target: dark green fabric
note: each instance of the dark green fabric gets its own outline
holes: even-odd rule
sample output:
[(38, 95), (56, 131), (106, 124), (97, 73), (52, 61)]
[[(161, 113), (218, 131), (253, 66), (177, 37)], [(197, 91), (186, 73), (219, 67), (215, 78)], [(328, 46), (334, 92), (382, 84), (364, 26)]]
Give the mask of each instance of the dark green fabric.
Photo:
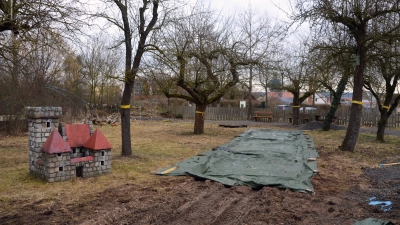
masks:
[(392, 222), (380, 220), (381, 219), (369, 218), (361, 221), (357, 221), (352, 225), (395, 225)]
[(163, 169), (158, 172), (160, 174), (171, 168), (177, 167), (179, 168), (165, 174), (173, 176), (182, 175), (190, 175), (202, 178), (216, 181), (229, 186), (246, 185), (255, 188), (259, 188), (263, 186), (272, 186), (280, 188), (287, 188), (295, 191), (306, 192), (315, 192), (309, 178), (314, 175), (317, 168), (316, 161), (309, 161), (308, 158), (316, 158), (318, 154), (314, 147), (311, 137), (304, 135), (302, 131), (281, 131), (266, 129), (251, 129), (237, 137), (230, 142), (200, 154), (184, 161)]

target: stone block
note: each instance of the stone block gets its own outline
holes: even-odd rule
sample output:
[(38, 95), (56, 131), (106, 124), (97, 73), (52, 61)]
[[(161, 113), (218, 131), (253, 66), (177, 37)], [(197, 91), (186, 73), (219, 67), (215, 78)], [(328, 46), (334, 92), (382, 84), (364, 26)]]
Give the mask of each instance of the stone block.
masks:
[(53, 178), (47, 178), (47, 181), (51, 183), (55, 181), (55, 179)]
[(33, 116), (36, 118), (42, 117), (42, 113), (37, 111), (33, 113)]

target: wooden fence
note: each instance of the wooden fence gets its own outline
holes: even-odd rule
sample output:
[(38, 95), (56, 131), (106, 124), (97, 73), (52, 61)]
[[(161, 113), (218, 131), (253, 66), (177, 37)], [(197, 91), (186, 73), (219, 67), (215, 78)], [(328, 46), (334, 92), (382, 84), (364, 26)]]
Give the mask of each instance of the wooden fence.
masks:
[[(231, 120), (235, 121), (243, 120), (247, 120), (247, 114), (248, 110), (247, 108), (227, 107), (207, 107), (204, 115), (206, 120)], [(364, 110), (362, 113), (362, 118), (361, 122), (362, 126), (376, 127), (380, 117), (379, 111), (375, 110)], [(272, 122), (287, 122), (293, 109), (287, 110), (269, 110), (257, 108), (256, 107), (255, 111), (272, 111), (274, 114)], [(180, 114), (186, 119), (194, 119), (195, 113), (195, 106), (180, 106), (171, 108), (170, 111), (176, 114)], [(350, 111), (350, 107), (342, 107), (337, 110), (335, 114), (336, 118), (336, 124), (348, 126)], [(396, 114), (392, 114), (389, 118), (387, 127), (400, 127), (400, 113)], [(328, 114), (328, 110), (319, 109), (315, 111), (306, 111), (306, 113), (310, 115), (310, 121), (315, 121), (315, 115), (319, 115), (322, 119)]]

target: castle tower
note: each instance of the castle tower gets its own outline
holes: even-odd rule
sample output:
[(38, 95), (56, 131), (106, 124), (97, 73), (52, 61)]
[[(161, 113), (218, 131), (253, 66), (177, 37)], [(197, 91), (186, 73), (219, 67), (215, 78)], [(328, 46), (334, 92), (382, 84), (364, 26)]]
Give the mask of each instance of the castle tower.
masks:
[(44, 167), (42, 161), (42, 154), (41, 149), (43, 145), (46, 141), (50, 134), (54, 129), (58, 129), (59, 123), (59, 119), (62, 115), (62, 107), (25, 107), (25, 115), (28, 120), (28, 133), (29, 137), (28, 141), (29, 157), (29, 168), (30, 172), (41, 178), (44, 174)]

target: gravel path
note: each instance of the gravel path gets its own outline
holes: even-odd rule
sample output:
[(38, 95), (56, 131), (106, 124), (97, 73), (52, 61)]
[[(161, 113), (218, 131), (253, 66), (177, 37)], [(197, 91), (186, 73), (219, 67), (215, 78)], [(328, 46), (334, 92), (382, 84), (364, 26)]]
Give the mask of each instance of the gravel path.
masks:
[[(322, 130), (322, 123), (317, 121), (313, 121), (306, 124), (298, 125), (295, 126), (289, 123), (281, 123), (271, 122), (273, 123), (265, 122), (243, 121), (214, 121), (208, 120), (205, 122), (210, 123), (216, 123), (222, 125), (240, 125), (257, 126), (264, 127), (269, 126), (274, 127), (278, 127), (297, 128), (301, 130), (318, 130), (318, 129)], [(376, 134), (377, 130), (377, 127), (361, 127), (359, 132), (374, 134)], [(387, 135), (392, 135), (400, 137), (400, 130), (396, 130), (388, 128), (386, 128), (385, 133)], [(345, 126), (338, 125), (334, 124), (331, 124), (331, 129), (334, 130), (345, 130), (348, 128)]]

